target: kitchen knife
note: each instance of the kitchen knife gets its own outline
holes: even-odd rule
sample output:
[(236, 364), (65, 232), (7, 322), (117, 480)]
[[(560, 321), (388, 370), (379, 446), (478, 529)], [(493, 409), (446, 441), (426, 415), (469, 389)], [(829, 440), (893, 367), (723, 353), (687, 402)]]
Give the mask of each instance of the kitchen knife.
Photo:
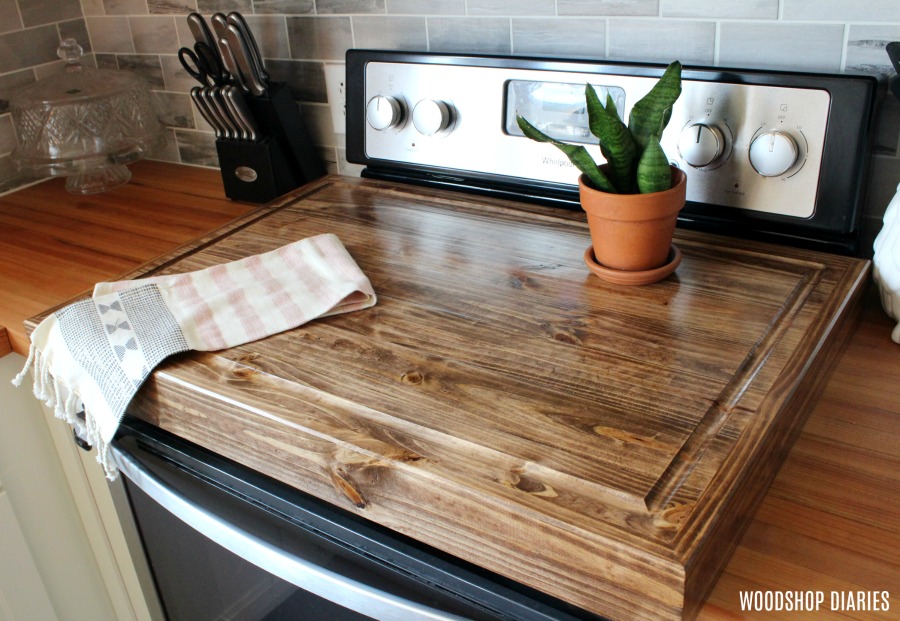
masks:
[(243, 127), (244, 133), (244, 137), (249, 140), (256, 141), (259, 136), (259, 131), (251, 112), (243, 98), (243, 93), (236, 87), (230, 86), (222, 89), (225, 102), (237, 123)]
[(196, 42), (204, 45), (213, 50), (217, 49), (216, 41), (211, 30), (203, 17), (199, 13), (193, 12), (187, 16), (188, 25), (193, 36)]
[(234, 82), (245, 91), (250, 90), (237, 66), (235, 58), (227, 39), (223, 37), (218, 40), (218, 46), (222, 57), (224, 68), (232, 77)]
[(211, 17), (212, 26), (217, 40), (224, 37), (227, 29), (227, 19), (224, 13), (214, 13)]
[(233, 76), (237, 79), (238, 73), (237, 68), (232, 60), (233, 56), (229, 54), (227, 50), (223, 48), (222, 42), (225, 38), (227, 31), (227, 19), (224, 13), (214, 13), (210, 19), (214, 33), (214, 41), (221, 57), (223, 67)]
[(238, 70), (247, 86), (250, 93), (256, 96), (265, 96), (267, 93), (267, 86), (255, 68), (247, 42), (240, 32), (240, 29), (233, 24), (227, 24), (226, 39), (228, 42), (235, 60)]
[(201, 96), (206, 103), (208, 109), (219, 124), (222, 129), (224, 139), (232, 139), (237, 137), (237, 131), (230, 119), (227, 115), (223, 114), (220, 106), (213, 94), (214, 89), (210, 87), (201, 88)]
[(246, 42), (251, 55), (251, 60), (258, 75), (262, 83), (268, 83), (269, 77), (264, 67), (263, 58), (256, 40), (250, 28), (243, 15), (238, 12), (230, 12), (227, 17), (228, 24), (234, 25), (239, 31)]
[(199, 112), (204, 119), (213, 129), (217, 139), (224, 138), (224, 134), (222, 127), (217, 118), (215, 118), (209, 110), (205, 101), (202, 96), (201, 87), (196, 86), (191, 89), (190, 94)]
[(237, 119), (227, 101), (224, 93), (224, 89), (213, 89), (211, 93), (212, 100), (217, 107), (219, 114), (229, 123), (233, 139), (242, 140), (246, 139), (248, 135), (239, 119)]
[(211, 96), (220, 114), (227, 122), (232, 132), (232, 138), (237, 139), (244, 139), (245, 137), (243, 128), (231, 111), (225, 100), (222, 88), (215, 88), (211, 90)]

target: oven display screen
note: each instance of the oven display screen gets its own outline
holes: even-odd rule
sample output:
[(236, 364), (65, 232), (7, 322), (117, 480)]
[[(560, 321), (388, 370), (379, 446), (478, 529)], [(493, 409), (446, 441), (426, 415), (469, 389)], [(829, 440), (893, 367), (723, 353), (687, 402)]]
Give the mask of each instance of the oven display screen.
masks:
[[(590, 132), (585, 101), (585, 85), (581, 83), (562, 83), (516, 80), (510, 80), (506, 86), (506, 112), (505, 129), (509, 135), (524, 136), (516, 121), (516, 114), (521, 115), (543, 132), (556, 139), (572, 142), (591, 143), (595, 142)], [(620, 116), (625, 106), (625, 91), (621, 87), (593, 85), (601, 101), (605, 104), (608, 94), (612, 97)]]

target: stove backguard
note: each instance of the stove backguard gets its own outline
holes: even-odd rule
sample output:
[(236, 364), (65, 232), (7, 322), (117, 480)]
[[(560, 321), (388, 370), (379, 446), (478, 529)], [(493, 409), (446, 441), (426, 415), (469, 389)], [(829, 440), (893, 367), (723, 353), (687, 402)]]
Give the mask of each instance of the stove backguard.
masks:
[[(577, 171), (555, 147), (523, 138), (514, 120), (517, 113), (557, 138), (585, 144), (599, 162), (604, 161), (587, 129), (583, 84), (592, 83), (604, 100), (609, 94), (626, 118), (631, 108), (652, 86), (665, 67), (650, 64), (363, 50), (347, 52), (347, 120), (348, 160), (367, 166), (362, 175), (574, 208), (578, 206)], [(855, 254), (872, 141), (877, 80), (862, 76), (684, 67), (682, 92), (661, 141), (671, 161), (688, 174), (688, 202), (679, 219), (679, 225), (849, 254)]]

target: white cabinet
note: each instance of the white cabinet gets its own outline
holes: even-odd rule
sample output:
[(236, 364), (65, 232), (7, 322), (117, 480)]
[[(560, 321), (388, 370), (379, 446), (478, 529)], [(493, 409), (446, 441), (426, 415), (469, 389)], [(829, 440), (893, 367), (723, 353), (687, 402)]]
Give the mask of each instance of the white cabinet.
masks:
[[(85, 507), (96, 507), (93, 490), (80, 491), (73, 488), (72, 482), (83, 478), (82, 467), (67, 426), (56, 419), (48, 421), (45, 412), (28, 387), (14, 388), (10, 382), (25, 362), (17, 353), (0, 358), (0, 479), (3, 485), (0, 497), (0, 584), (0, 620), (35, 621), (62, 619), (69, 621), (120, 621), (149, 618), (146, 612), (138, 613), (121, 585), (125, 581), (117, 564), (109, 560), (107, 528), (119, 525), (107, 510), (104, 516), (95, 509), (96, 518), (88, 516)], [(37, 596), (22, 598), (18, 590), (22, 584)], [(23, 601), (34, 608), (22, 611)], [(108, 525), (102, 521), (112, 519), (116, 524)], [(100, 489), (104, 493), (109, 499), (109, 489)]]
[(52, 605), (27, 543), (22, 533), (8, 497), (0, 481), (0, 550), (4, 550), (0, 558), (0, 621), (57, 621), (58, 617)]

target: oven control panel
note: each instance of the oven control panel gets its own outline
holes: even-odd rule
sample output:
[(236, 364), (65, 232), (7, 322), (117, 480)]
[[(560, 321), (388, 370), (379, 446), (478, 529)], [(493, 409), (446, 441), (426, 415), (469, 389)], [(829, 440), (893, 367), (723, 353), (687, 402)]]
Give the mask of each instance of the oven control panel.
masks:
[[(585, 85), (591, 83), (604, 103), (610, 97), (626, 122), (633, 105), (651, 89), (664, 69), (660, 66), (504, 57), (487, 57), (352, 50), (348, 53), (348, 158), (378, 169), (394, 167), (463, 178), (492, 179), (499, 183), (577, 188), (578, 171), (555, 146), (524, 138), (515, 121), (518, 114), (549, 135), (566, 142), (583, 143), (598, 163), (604, 162), (595, 138), (590, 134), (584, 100)], [(864, 77), (684, 68), (681, 93), (661, 140), (670, 161), (687, 173), (687, 201), (739, 222), (746, 214), (844, 233), (852, 230), (858, 220), (856, 201), (864, 175), (865, 145), (874, 101), (875, 81)]]
[[(609, 93), (626, 118), (632, 106), (652, 87), (657, 78), (629, 76), (398, 63), (369, 63), (365, 83), (365, 155), (375, 159), (576, 185), (578, 174), (562, 153), (551, 145), (533, 142), (522, 135), (515, 121), (517, 113), (557, 139), (584, 143), (599, 164), (604, 161), (588, 129), (584, 98), (585, 83), (592, 84), (604, 102)], [(830, 103), (829, 92), (818, 90), (683, 80), (683, 90), (662, 138), (663, 147), (673, 163), (688, 173), (688, 200), (807, 218), (813, 214)]]

